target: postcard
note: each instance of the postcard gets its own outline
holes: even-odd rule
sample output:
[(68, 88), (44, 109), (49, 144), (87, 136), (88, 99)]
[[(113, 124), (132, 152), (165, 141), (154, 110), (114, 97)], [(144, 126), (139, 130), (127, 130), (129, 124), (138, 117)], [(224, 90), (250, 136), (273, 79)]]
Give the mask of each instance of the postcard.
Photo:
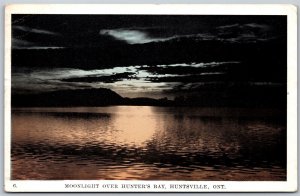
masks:
[(163, 4), (159, 5), (143, 4), (110, 4), (64, 4), (58, 5), (16, 4), (7, 6), (5, 10), (5, 190), (9, 192), (291, 192), (297, 191), (297, 10), (294, 5), (237, 5)]

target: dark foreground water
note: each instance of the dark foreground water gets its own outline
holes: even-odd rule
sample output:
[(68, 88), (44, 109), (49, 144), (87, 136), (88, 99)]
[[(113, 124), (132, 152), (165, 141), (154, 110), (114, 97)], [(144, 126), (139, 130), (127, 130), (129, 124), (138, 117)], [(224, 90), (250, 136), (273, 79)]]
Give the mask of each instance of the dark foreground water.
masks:
[(280, 111), (263, 109), (193, 108), (150, 107), (146, 106), (115, 106), (113, 107), (55, 108), (14, 108), (12, 114), (12, 179), (45, 179), (49, 180), (64, 179), (91, 179), (168, 180), (286, 180), (286, 123), (284, 114), (280, 114)]

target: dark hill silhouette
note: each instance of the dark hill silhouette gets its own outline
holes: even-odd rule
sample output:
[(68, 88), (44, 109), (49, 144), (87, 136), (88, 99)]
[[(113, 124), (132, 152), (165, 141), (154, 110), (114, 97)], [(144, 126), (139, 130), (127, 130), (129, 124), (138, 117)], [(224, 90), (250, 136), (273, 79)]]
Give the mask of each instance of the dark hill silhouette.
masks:
[(286, 91), (284, 86), (280, 87), (247, 87), (242, 86), (240, 87), (222, 89), (218, 89), (215, 91), (207, 91), (204, 89), (199, 89), (199, 93), (196, 95), (182, 96), (175, 97), (175, 100), (168, 100), (167, 98), (155, 99), (145, 97), (131, 98), (124, 98), (112, 90), (103, 88), (93, 89), (68, 90), (64, 90), (34, 94), (12, 94), (12, 107), (62, 107), (85, 106), (91, 106), (126, 105), (137, 105), (160, 106), (192, 106), (215, 107), (258, 107), (265, 108), (269, 107), (276, 108), (286, 108)]
[(69, 90), (62, 90), (50, 92), (46, 92), (37, 94), (12, 94), (12, 106), (15, 107), (62, 107), (85, 106), (97, 106), (120, 105), (144, 105), (161, 106), (172, 105), (172, 101), (165, 99), (139, 98), (124, 98), (115, 92), (109, 89), (103, 88), (96, 89), (91, 89)]
[(101, 88), (96, 89), (90, 89), (68, 90), (62, 90), (58, 91), (41, 93), (37, 94), (12, 94), (12, 106), (31, 107), (33, 106), (38, 107), (57, 107), (62, 106), (66, 107), (75, 106), (99, 106), (114, 105), (118, 105), (122, 103), (123, 99), (120, 95), (109, 89)]

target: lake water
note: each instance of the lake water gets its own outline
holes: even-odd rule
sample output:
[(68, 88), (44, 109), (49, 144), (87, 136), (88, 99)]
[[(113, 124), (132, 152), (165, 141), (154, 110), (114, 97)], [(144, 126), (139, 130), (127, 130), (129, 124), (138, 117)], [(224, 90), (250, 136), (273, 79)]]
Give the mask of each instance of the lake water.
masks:
[(196, 108), (182, 107), (178, 108), (168, 107), (134, 106), (114, 106), (112, 107), (43, 108), (13, 108), (12, 113), (12, 179), (51, 180), (67, 179), (146, 180), (286, 180), (286, 117), (279, 110), (263, 109)]

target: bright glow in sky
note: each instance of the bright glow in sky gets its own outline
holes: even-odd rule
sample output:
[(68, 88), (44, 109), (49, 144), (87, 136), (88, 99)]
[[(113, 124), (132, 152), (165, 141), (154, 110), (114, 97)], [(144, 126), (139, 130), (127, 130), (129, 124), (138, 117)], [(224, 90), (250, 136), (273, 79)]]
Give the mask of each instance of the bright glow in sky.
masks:
[[(161, 98), (163, 94), (162, 92), (170, 90), (183, 83), (176, 80), (176, 78), (187, 77), (203, 77), (206, 75), (216, 75), (227, 74), (224, 72), (218, 72), (214, 71), (210, 72), (205, 72), (190, 74), (181, 73), (175, 74), (159, 74), (159, 73), (147, 70), (151, 67), (147, 65), (135, 65), (137, 66), (117, 67), (104, 69), (86, 70), (67, 68), (46, 69), (33, 71), (34, 69), (18, 68), (21, 70), (13, 72), (13, 88), (16, 89), (40, 91), (51, 90), (64, 89), (96, 88), (108, 88), (118, 93), (122, 96), (129, 97), (145, 96), (150, 97)], [(188, 67), (199, 68), (223, 66), (225, 64), (236, 64), (240, 62), (210, 62), (208, 63), (201, 63), (160, 65), (154, 66), (157, 68), (162, 69), (170, 67)], [(170, 78), (175, 78), (167, 82), (163, 80), (160, 81), (161, 78)], [(82, 80), (82, 78), (89, 79), (94, 79), (96, 80), (91, 82)], [(101, 77), (107, 77), (112, 79), (105, 81), (101, 80)], [(69, 81), (66, 79), (78, 79), (75, 81)], [(123, 76), (119, 76), (116, 74), (126, 74)]]
[(162, 41), (168, 40), (168, 38), (153, 38), (149, 37), (147, 33), (137, 30), (133, 30), (117, 29), (113, 29), (111, 30), (102, 30), (101, 29), (100, 34), (105, 35), (109, 35), (113, 37), (118, 40), (126, 41), (129, 44), (141, 44), (153, 42)]

